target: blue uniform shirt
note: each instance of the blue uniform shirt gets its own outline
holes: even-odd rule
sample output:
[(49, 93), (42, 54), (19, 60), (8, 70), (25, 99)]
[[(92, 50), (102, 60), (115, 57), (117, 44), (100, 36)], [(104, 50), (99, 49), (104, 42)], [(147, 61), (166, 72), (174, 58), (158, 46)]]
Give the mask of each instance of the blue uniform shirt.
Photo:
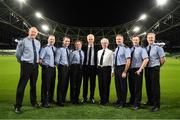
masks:
[[(160, 58), (164, 57), (165, 55), (163, 48), (158, 46), (159, 45), (152, 44), (151, 47), (149, 59), (148, 67), (151, 67), (160, 66)], [(149, 50), (149, 46), (147, 46), (146, 50), (147, 48), (147, 52)]]
[(132, 61), (131, 62), (131, 68), (140, 68), (142, 64), (144, 59), (149, 57), (148, 56), (146, 49), (141, 47), (142, 46), (135, 46), (131, 48), (131, 54), (133, 51), (134, 50), (133, 56), (131, 56)]
[[(42, 65), (47, 65), (51, 67), (55, 67), (54, 62), (55, 64), (55, 61), (54, 56), (55, 58), (54, 53), (56, 50), (56, 47), (49, 45), (47, 45), (41, 49), (40, 54), (40, 59), (42, 59)], [(54, 50), (54, 52), (52, 51)], [(52, 49), (53, 47), (53, 50)]]
[[(68, 48), (62, 47), (60, 49), (59, 47), (56, 51), (55, 62), (57, 64), (65, 65), (69, 65), (69, 61), (68, 63), (69, 59), (68, 61), (69, 57), (70, 51)], [(67, 55), (66, 48), (68, 52), (68, 57)]]
[[(70, 64), (80, 64), (80, 57), (79, 50), (74, 50), (76, 51), (71, 52), (70, 57)], [(84, 61), (84, 52), (81, 50), (82, 61), (81, 64), (82, 65)]]
[[(16, 49), (16, 54), (15, 54), (18, 61), (25, 61), (29, 63), (34, 63), (34, 54), (33, 50), (32, 39), (28, 37), (24, 38), (23, 40), (19, 41)], [(35, 48), (36, 48), (37, 60), (36, 60), (38, 64), (39, 60), (39, 54), (40, 48), (41, 46), (39, 41), (35, 39), (34, 38)]]
[[(131, 53), (130, 49), (123, 44), (124, 45), (120, 45), (115, 49), (114, 56), (114, 63), (115, 65), (116, 53), (117, 53), (117, 66), (121, 65), (125, 65), (127, 61), (128, 58), (131, 58)], [(119, 51), (118, 49), (119, 46)], [(118, 53), (116, 52), (118, 51)]]

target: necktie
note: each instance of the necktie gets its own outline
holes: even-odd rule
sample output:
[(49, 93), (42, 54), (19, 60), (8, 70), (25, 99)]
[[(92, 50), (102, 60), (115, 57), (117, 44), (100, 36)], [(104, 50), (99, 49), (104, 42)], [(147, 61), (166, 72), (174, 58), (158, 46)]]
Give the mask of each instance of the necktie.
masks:
[(34, 40), (35, 39), (32, 39), (32, 43), (34, 56), (34, 61), (33, 59), (34, 64), (37, 63), (37, 54), (35, 45)]
[(135, 47), (133, 47), (133, 49), (131, 53), (131, 59), (132, 59), (134, 55)]
[(68, 64), (68, 66), (70, 62), (69, 61), (69, 56), (68, 49), (66, 47), (66, 51)]
[(147, 51), (149, 58), (150, 56), (151, 46), (149, 46), (149, 50)]
[(105, 51), (104, 49), (100, 59), (100, 65), (104, 64), (103, 63), (103, 59), (105, 52)]
[(117, 57), (119, 50), (119, 46), (118, 49), (116, 53), (115, 60), (115, 66), (117, 66)]
[(134, 46), (133, 49), (131, 53), (131, 61), (130, 66), (131, 66), (134, 54), (135, 48)]
[(89, 50), (89, 56), (88, 61), (88, 65), (91, 65), (91, 55), (92, 47), (90, 47)]
[(55, 64), (55, 52), (53, 48), (54, 47), (51, 47), (52, 49), (53, 54), (54, 58), (54, 66)]
[[(151, 46), (149, 46), (149, 48), (147, 52), (148, 55), (150, 60), (150, 56)], [(148, 62), (146, 67), (148, 67), (150, 61)]]
[(82, 57), (81, 50), (79, 50), (80, 63), (81, 66), (82, 64)]

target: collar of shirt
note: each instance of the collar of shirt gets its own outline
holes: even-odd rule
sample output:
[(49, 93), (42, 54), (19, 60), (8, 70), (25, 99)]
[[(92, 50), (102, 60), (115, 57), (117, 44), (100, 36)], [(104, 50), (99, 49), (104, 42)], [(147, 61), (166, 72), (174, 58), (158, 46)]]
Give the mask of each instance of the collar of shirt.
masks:
[(122, 44), (119, 44), (118, 47), (124, 47), (125, 46), (123, 42)]
[(140, 47), (140, 45), (135, 45), (132, 47)]
[(151, 46), (156, 46), (156, 44), (154, 43), (152, 44), (147, 45), (149, 46), (153, 47)]
[(47, 44), (47, 46), (51, 47), (55, 47), (53, 45)]
[(107, 48), (101, 50), (103, 51), (103, 50), (107, 51), (109, 49)]
[(28, 40), (35, 40), (37, 39), (33, 39), (28, 36), (28, 38), (27, 36)]
[(63, 48), (68, 49), (68, 47), (63, 46)]
[(89, 44), (88, 43), (88, 47), (94, 47), (94, 44), (92, 44), (92, 46)]

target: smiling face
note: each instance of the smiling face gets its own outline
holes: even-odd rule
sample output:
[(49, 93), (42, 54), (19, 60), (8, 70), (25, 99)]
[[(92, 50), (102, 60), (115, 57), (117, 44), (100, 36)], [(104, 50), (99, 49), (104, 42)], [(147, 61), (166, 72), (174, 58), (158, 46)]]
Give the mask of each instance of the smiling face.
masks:
[(50, 45), (54, 45), (55, 43), (55, 36), (52, 35), (48, 37), (48, 44)]
[(118, 45), (123, 44), (124, 39), (122, 35), (117, 35), (116, 38), (116, 44)]
[(101, 39), (101, 45), (103, 49), (104, 49), (108, 48), (109, 42), (110, 41), (106, 38), (102, 38), (104, 39)]
[(89, 45), (93, 45), (94, 43), (94, 35), (93, 34), (89, 34), (87, 37), (87, 41)]
[(79, 50), (82, 48), (82, 42), (80, 41), (76, 41), (75, 44), (76, 49)]
[(66, 37), (63, 38), (63, 43), (64, 47), (68, 47), (70, 43), (70, 38)]
[(35, 39), (38, 34), (38, 31), (36, 27), (31, 27), (29, 30), (28, 34), (30, 35), (28, 36), (32, 39)]
[(132, 38), (132, 42), (134, 46), (135, 46), (139, 45), (140, 41), (140, 38), (137, 36), (136, 36)]
[(148, 33), (147, 38), (148, 44), (150, 45), (154, 43), (155, 41), (155, 34), (153, 33)]

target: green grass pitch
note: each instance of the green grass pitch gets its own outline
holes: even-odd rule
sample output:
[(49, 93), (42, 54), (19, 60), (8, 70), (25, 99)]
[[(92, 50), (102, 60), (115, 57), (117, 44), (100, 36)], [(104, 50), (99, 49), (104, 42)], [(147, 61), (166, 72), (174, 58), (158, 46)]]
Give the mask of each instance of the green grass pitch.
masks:
[[(161, 107), (160, 111), (154, 113), (150, 112), (151, 107), (145, 107), (137, 111), (133, 110), (129, 107), (121, 109), (115, 108), (112, 104), (105, 106), (98, 105), (99, 98), (98, 85), (97, 83), (96, 85), (95, 98), (96, 104), (74, 105), (69, 103), (64, 107), (59, 107), (54, 105), (53, 107), (48, 109), (46, 108), (35, 109), (30, 106), (29, 97), (29, 82), (26, 88), (22, 109), (23, 113), (21, 114), (15, 114), (13, 110), (13, 105), (15, 102), (15, 98), (16, 90), (19, 78), (19, 72), (20, 68), (14, 56), (0, 56), (0, 119), (13, 119), (11, 118), (20, 119), (20, 118), (27, 119), (56, 119), (61, 118), (65, 119), (66, 118), (71, 119), (75, 118), (80, 119), (88, 119), (86, 118), (95, 119), (121, 119), (119, 118), (132, 119), (130, 118), (137, 119), (152, 118), (156, 119), (161, 118), (170, 119), (168, 118), (180, 119), (180, 78), (179, 80), (180, 74), (180, 59), (168, 58), (166, 59), (166, 63), (161, 69)], [(114, 84), (114, 80), (112, 77), (111, 85), (110, 98), (110, 102), (112, 103), (116, 101), (116, 94)], [(41, 69), (39, 69), (39, 75), (37, 85), (37, 91), (38, 101), (40, 101), (41, 75)], [(145, 81), (143, 81), (143, 97), (142, 102), (145, 102), (146, 100)], [(69, 92), (66, 99), (69, 100)], [(80, 94), (80, 100), (82, 97)], [(82, 90), (81, 93), (82, 95)], [(128, 97), (129, 99), (129, 94)]]

